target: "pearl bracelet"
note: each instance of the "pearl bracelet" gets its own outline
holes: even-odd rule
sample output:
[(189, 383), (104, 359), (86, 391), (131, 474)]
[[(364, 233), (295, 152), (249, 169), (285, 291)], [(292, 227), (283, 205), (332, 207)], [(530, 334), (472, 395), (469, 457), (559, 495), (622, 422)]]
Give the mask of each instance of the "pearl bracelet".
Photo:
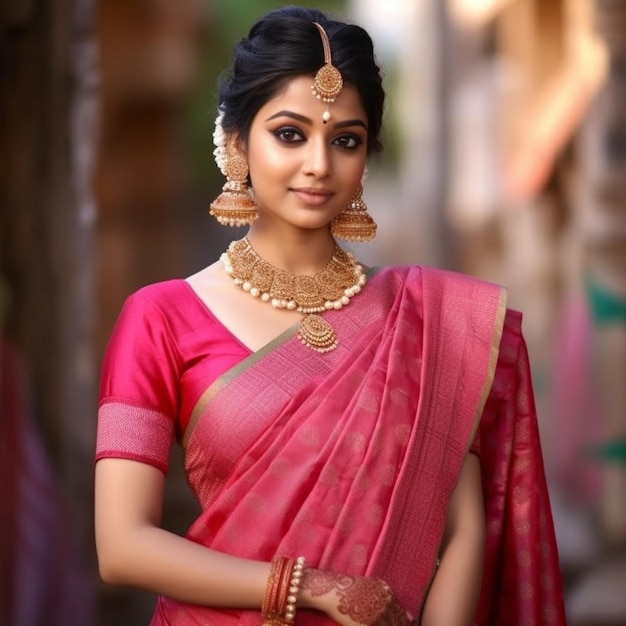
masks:
[(297, 598), (302, 580), (303, 572), (305, 565), (305, 558), (301, 556), (296, 559), (296, 560), (292, 570), (289, 589), (289, 594), (287, 598), (284, 615), (286, 624), (293, 624), (295, 620)]

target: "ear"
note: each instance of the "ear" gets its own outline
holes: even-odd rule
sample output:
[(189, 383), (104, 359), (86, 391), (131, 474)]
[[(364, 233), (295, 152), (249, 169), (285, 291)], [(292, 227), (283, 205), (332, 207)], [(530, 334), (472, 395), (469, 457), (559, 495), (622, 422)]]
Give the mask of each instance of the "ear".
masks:
[(247, 157), (247, 146), (245, 140), (239, 134), (235, 133), (228, 138), (228, 145), (238, 153), (244, 157)]

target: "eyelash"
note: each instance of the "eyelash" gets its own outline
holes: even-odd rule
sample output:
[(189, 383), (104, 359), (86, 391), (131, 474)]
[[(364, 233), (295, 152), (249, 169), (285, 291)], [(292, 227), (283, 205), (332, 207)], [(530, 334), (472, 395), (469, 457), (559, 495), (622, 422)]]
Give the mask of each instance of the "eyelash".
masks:
[[(297, 128), (291, 127), (281, 127), (272, 132), (274, 135), (280, 142), (288, 144), (297, 144), (306, 141), (305, 137), (303, 135)], [(351, 134), (343, 134), (333, 140), (333, 144), (336, 145), (342, 149), (348, 151), (356, 150), (359, 146), (363, 144), (363, 140), (359, 136)], [(292, 134), (293, 138), (287, 140), (284, 136), (288, 133)], [(344, 141), (352, 145), (346, 145), (337, 142)], [(301, 139), (293, 139), (298, 136)]]

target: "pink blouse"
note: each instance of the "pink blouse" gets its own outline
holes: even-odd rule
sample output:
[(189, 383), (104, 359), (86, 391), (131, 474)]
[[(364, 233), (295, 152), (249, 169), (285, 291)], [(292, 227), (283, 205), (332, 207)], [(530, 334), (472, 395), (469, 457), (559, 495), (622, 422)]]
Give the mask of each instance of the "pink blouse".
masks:
[[(103, 361), (99, 398), (99, 431), (107, 427), (106, 412), (116, 405), (135, 406), (139, 409), (137, 417), (145, 419), (146, 410), (154, 414), (154, 423), (145, 425), (146, 429), (157, 426), (161, 429), (172, 430), (180, 440), (185, 431), (193, 409), (202, 394), (217, 378), (250, 355), (251, 351), (220, 323), (188, 283), (180, 278), (146, 286), (127, 298), (112, 333)], [(118, 450), (97, 448), (96, 459), (121, 456), (151, 463), (165, 472), (169, 450), (156, 451), (146, 457), (145, 452), (133, 454), (132, 443), (120, 433)], [(140, 434), (142, 424), (132, 424), (130, 434)]]

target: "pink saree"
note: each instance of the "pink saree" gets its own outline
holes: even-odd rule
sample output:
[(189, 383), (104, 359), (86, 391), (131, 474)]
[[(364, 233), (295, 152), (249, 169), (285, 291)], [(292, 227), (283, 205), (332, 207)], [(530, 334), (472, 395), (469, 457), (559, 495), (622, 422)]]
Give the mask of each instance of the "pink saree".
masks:
[[(518, 314), (507, 313), (501, 288), (463, 276), (424, 268), (389, 268), (379, 271), (346, 311), (325, 313), (338, 334), (339, 348), (322, 356), (299, 344), (293, 329), (236, 365), (207, 388), (193, 409), (183, 440), (187, 478), (203, 510), (187, 534), (189, 539), (222, 552), (268, 561), (276, 554), (303, 554), (310, 565), (340, 572), (380, 576), (388, 582), (408, 612), (419, 615), (434, 572), (446, 520), (447, 507), (464, 460), (478, 432), (488, 526), (483, 587), (476, 625), (564, 624), (557, 554), (538, 438), (527, 359)], [(160, 598), (151, 625), (262, 624), (259, 611), (221, 610)], [(323, 615), (300, 612), (298, 624), (329, 624)], [(105, 449), (109, 424), (99, 436), (99, 449)]]

